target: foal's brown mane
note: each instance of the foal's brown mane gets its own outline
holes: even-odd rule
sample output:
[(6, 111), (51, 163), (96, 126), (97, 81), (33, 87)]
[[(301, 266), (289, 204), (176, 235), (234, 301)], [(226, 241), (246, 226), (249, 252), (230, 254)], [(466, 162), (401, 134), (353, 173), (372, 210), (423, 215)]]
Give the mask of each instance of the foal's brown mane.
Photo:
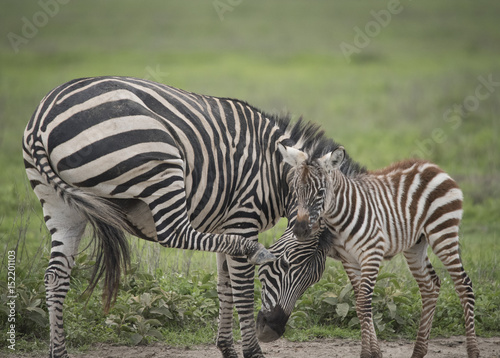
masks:
[(407, 159), (405, 160), (404, 160), (393, 163), (386, 167), (369, 171), (368, 174), (373, 175), (386, 175), (392, 172), (397, 172), (405, 170), (411, 167), (416, 164), (422, 164), (427, 163), (432, 164), (432, 163), (426, 160), (420, 159)]

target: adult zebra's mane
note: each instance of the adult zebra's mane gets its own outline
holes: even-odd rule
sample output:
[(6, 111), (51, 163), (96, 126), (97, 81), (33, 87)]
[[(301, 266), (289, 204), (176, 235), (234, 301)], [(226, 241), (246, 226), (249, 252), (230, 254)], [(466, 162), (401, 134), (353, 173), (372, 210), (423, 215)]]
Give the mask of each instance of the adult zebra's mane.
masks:
[[(263, 117), (268, 119), (283, 131), (283, 134), (287, 133), (289, 138), (282, 141), (282, 144), (286, 146), (292, 146), (308, 153), (309, 157), (307, 164), (338, 148), (340, 144), (331, 139), (326, 136), (324, 131), (321, 126), (310, 121), (304, 120), (302, 116), (293, 124), (290, 114), (270, 114), (244, 101), (232, 98), (218, 98), (239, 102), (244, 106), (246, 106), (257, 112), (261, 113)], [(346, 153), (344, 160), (340, 168), (343, 174), (350, 176), (367, 173), (366, 167), (356, 162)]]
[[(333, 151), (338, 148), (340, 144), (327, 137), (319, 125), (309, 121), (305, 121), (301, 116), (296, 123), (292, 123), (289, 115), (286, 116), (271, 116), (278, 126), (290, 135), (289, 139), (283, 142), (284, 145), (297, 147), (308, 154), (309, 158), (306, 163), (309, 164), (314, 160), (319, 158), (328, 153)], [(341, 166), (341, 172), (348, 176), (354, 176), (368, 172), (366, 167), (353, 160), (346, 152), (346, 156)]]

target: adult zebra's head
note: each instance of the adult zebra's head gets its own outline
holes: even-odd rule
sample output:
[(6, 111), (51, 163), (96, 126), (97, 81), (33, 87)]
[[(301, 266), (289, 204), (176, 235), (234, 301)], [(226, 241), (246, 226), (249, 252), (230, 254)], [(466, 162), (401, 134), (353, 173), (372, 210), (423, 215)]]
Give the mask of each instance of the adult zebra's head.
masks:
[(266, 342), (274, 341), (283, 335), (286, 324), (294, 308), (296, 301), (305, 291), (309, 287), (319, 281), (325, 269), (325, 263), (332, 241), (332, 235), (326, 227), (322, 225), (311, 238), (305, 241), (297, 241), (293, 234), (293, 222), (290, 222), (289, 226), (280, 239), (268, 249), (279, 259), (273, 262), (259, 266), (259, 276), (262, 286), (261, 296), (262, 307), (258, 314), (256, 327), (259, 340)]
[(344, 148), (340, 146), (319, 158), (315, 159), (311, 158), (309, 154), (293, 147), (287, 147), (280, 144), (279, 149), (285, 162), (292, 166), (291, 177), (289, 181), (291, 188), (295, 193), (297, 202), (297, 212), (295, 225), (293, 229), (293, 234), (300, 240), (306, 240), (310, 238), (311, 234), (318, 230), (321, 216), (332, 200), (334, 196), (333, 190), (331, 190), (332, 176), (332, 172), (339, 169), (344, 159), (345, 153)]

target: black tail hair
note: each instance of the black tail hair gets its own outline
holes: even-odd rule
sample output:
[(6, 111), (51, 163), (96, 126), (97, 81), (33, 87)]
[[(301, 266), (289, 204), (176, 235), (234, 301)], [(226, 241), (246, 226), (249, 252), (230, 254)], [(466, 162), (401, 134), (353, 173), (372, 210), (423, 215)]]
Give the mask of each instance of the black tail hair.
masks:
[(97, 240), (97, 249), (95, 263), (89, 285), (85, 291), (91, 294), (102, 277), (104, 276), (103, 298), (104, 310), (107, 313), (116, 300), (119, 287), (122, 269), (126, 270), (129, 265), (130, 259), (129, 247), (123, 230), (102, 221), (95, 220), (90, 221), (94, 232), (94, 236)]

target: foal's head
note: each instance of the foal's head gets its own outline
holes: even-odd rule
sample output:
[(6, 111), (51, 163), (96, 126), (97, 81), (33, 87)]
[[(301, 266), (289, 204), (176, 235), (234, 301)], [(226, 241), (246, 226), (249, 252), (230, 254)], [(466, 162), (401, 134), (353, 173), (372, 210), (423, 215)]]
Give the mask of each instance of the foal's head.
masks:
[(335, 171), (338, 171), (345, 157), (345, 152), (344, 147), (340, 146), (318, 158), (313, 158), (307, 153), (295, 148), (280, 145), (279, 148), (285, 162), (292, 166), (291, 176), (289, 183), (291, 190), (295, 192), (297, 203), (297, 214), (296, 221), (293, 232), (298, 240), (305, 240), (319, 228), (319, 221), (325, 210), (331, 203), (334, 197), (334, 192), (333, 188)]

